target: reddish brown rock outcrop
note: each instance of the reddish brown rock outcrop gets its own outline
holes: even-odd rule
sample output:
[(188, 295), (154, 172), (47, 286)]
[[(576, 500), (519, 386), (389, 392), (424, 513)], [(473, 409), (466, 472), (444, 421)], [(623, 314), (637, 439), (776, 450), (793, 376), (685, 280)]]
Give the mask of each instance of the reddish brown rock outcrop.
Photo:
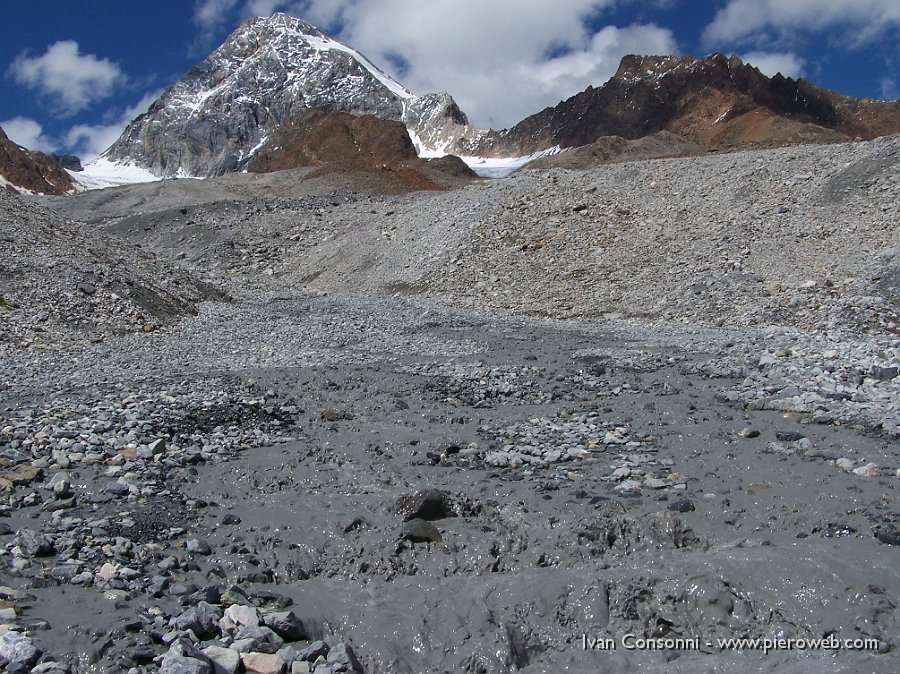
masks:
[(2, 128), (0, 130), (0, 184), (15, 195), (21, 190), (52, 195), (59, 195), (72, 192), (75, 188), (76, 183), (62, 167), (58, 161), (42, 153), (28, 150), (11, 141), (6, 135)]
[(314, 178), (329, 174), (366, 174), (369, 181), (380, 176), (387, 191), (408, 190), (439, 190), (460, 179), (467, 180), (476, 176), (460, 160), (450, 157), (434, 162), (420, 159), (404, 125), (399, 122), (384, 120), (370, 115), (356, 116), (348, 113), (317, 110), (306, 110), (294, 116), (277, 129), (248, 165), (248, 172), (262, 173), (311, 166), (318, 167), (307, 177)]

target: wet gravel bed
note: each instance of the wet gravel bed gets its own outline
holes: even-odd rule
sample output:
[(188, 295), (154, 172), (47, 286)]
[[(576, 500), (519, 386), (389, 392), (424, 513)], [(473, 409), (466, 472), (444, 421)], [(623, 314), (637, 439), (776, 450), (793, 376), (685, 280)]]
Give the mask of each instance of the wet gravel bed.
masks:
[[(0, 352), (0, 661), (8, 672), (178, 672), (478, 672), (713, 671), (742, 666), (774, 671), (897, 671), (900, 583), (896, 570), (900, 528), (896, 497), (900, 466), (895, 439), (898, 343), (886, 338), (792, 332), (756, 333), (634, 321), (557, 322), (447, 310), (432, 302), (277, 293), (236, 305), (203, 304), (200, 315), (168, 328), (77, 348)], [(718, 638), (817, 638), (829, 635), (878, 641), (872, 649), (759, 652), (718, 646)], [(627, 650), (625, 636), (701, 638), (697, 649)], [(619, 646), (602, 654), (585, 645), (603, 637)]]
[(539, 373), (538, 369), (526, 366), (520, 367), (487, 367), (480, 363), (449, 364), (421, 363), (416, 365), (398, 367), (398, 372), (435, 378), (434, 382), (429, 384), (429, 389), (433, 391), (446, 402), (456, 402), (478, 408), (491, 406), (495, 404), (512, 405), (541, 404), (549, 402), (554, 398), (551, 394), (540, 390), (535, 378)]

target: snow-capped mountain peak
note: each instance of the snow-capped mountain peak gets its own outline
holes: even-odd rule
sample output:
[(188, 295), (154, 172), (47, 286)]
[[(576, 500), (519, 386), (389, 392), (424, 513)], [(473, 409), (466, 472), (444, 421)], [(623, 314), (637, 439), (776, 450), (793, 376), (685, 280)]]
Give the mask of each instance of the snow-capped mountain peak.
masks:
[(457, 137), (469, 132), (466, 118), (448, 94), (417, 96), (384, 73), (365, 56), (300, 19), (279, 13), (267, 18), (253, 18), (242, 23), (226, 41), (160, 97), (145, 114), (134, 120), (103, 157), (114, 163), (125, 162), (159, 175), (211, 176), (242, 169), (276, 129), (294, 114), (307, 109), (349, 112), (356, 115), (368, 114), (405, 123), (421, 152), (438, 153)]

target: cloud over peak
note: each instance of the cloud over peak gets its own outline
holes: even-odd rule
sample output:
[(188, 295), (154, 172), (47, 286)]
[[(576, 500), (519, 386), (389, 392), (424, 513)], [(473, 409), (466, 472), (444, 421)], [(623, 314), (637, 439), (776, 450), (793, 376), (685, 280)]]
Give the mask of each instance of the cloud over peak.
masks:
[(15, 143), (30, 150), (36, 150), (48, 153), (56, 150), (56, 143), (45, 136), (43, 126), (33, 119), (17, 116), (0, 122), (0, 126), (4, 131), (9, 139)]
[(771, 52), (755, 51), (742, 55), (743, 61), (757, 68), (765, 75), (772, 77), (779, 73), (784, 76), (796, 79), (803, 75), (806, 64), (806, 60), (791, 52)]
[[(591, 85), (600, 85), (614, 73), (622, 56), (631, 53), (666, 54), (678, 50), (672, 30), (652, 24), (637, 23), (625, 26), (597, 26), (597, 17), (618, 4), (620, 0), (568, 0), (564, 3), (549, 3), (544, 0), (431, 0), (425, 3), (418, 0), (241, 0), (240, 13), (245, 17), (283, 11), (337, 34), (338, 38), (362, 52), (417, 94), (443, 90), (451, 93), (474, 124), (499, 128), (510, 126), (528, 115), (568, 97)], [(229, 0), (204, 0), (206, 4)]]
[(201, 39), (208, 39), (230, 21), (230, 12), (239, 4), (240, 0), (196, 0), (194, 7), (193, 20), (195, 25), (199, 27), (201, 32)]

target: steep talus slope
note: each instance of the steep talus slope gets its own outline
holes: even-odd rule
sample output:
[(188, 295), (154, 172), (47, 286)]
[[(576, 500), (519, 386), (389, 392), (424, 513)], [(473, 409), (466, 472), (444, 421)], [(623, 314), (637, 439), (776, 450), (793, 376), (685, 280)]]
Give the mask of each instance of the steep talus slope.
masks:
[(109, 160), (137, 165), (160, 175), (214, 176), (243, 168), (277, 127), (303, 110), (314, 109), (373, 115), (384, 119), (402, 121), (419, 142), (432, 148), (449, 142), (456, 133), (468, 130), (465, 116), (447, 94), (416, 96), (391, 79), (359, 53), (300, 20), (280, 13), (266, 19), (258, 18), (245, 21), (220, 47), (162, 95), (145, 114), (135, 119), (105, 155)]
[(16, 194), (20, 191), (56, 195), (70, 193), (76, 189), (75, 182), (65, 170), (58, 160), (45, 154), (23, 148), (9, 140), (2, 128), (0, 128), (0, 188)]
[(114, 238), (41, 207), (0, 191), (0, 344), (37, 344), (60, 340), (71, 341), (102, 339), (105, 335), (140, 330), (149, 331), (182, 315), (194, 313), (198, 302), (208, 299), (224, 299), (225, 295), (209, 283), (159, 260), (155, 254), (140, 251), (121, 239)]
[(804, 80), (795, 80), (777, 75), (770, 79), (738, 58), (712, 54), (701, 59), (670, 56), (628, 56), (623, 59), (616, 74), (600, 88), (593, 87), (528, 118), (508, 130), (481, 140), (471, 148), (470, 154), (523, 155), (557, 145), (565, 148), (587, 145), (606, 135), (634, 139), (667, 130), (709, 149), (729, 149), (746, 146), (771, 146), (871, 138), (900, 132), (900, 103), (853, 99), (815, 86)]

